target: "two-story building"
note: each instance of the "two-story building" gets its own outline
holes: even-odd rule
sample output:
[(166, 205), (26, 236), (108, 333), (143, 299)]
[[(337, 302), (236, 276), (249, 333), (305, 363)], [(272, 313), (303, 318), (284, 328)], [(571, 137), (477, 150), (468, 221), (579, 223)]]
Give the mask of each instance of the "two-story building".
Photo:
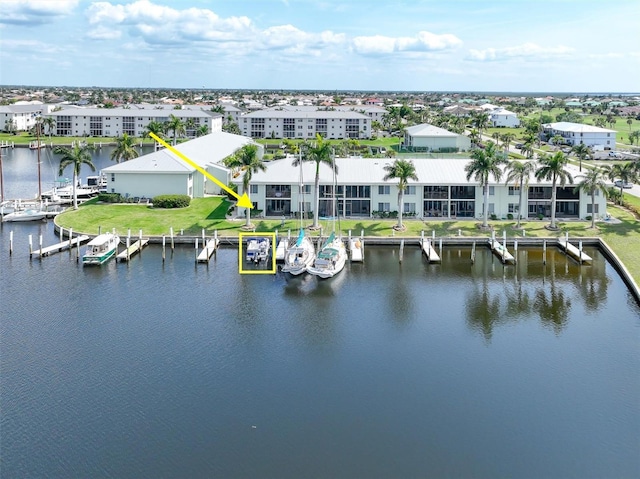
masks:
[(574, 146), (580, 144), (584, 144), (591, 147), (598, 147), (615, 149), (617, 131), (584, 124), (567, 122), (557, 122), (543, 125), (543, 134), (549, 139), (557, 135), (561, 136), (565, 139), (565, 143)]

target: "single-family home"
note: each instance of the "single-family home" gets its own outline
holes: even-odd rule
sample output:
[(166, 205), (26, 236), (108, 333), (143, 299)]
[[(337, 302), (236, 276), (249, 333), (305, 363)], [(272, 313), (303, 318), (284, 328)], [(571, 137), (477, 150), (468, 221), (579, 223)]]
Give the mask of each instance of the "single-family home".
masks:
[(402, 147), (409, 151), (455, 152), (456, 151), (466, 151), (470, 149), (471, 145), (469, 137), (451, 132), (442, 128), (427, 124), (421, 124), (409, 127), (404, 130), (404, 138)]

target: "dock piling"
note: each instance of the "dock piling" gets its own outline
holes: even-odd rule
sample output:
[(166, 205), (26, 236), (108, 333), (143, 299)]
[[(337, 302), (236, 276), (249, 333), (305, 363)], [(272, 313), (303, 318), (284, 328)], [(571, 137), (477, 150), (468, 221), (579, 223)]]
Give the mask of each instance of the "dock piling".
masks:
[(162, 259), (163, 263), (165, 262), (166, 250), (166, 237), (163, 233), (162, 238)]
[(171, 251), (173, 255), (174, 247), (174, 234), (173, 227), (170, 227), (170, 232), (171, 250)]
[(198, 239), (196, 236), (195, 241), (195, 248), (194, 250), (195, 254), (194, 259), (195, 257), (195, 261), (197, 264), (198, 250)]
[[(73, 232), (73, 228), (69, 228), (68, 241), (69, 239), (69, 253), (71, 256), (72, 252), (72, 242)], [(61, 240), (64, 241), (63, 231), (61, 228)]]
[(547, 239), (543, 240), (543, 264), (547, 265), (546, 264), (546, 240)]
[(399, 257), (399, 262), (402, 263), (403, 259), (404, 241), (404, 239), (402, 239), (400, 244)]
[(474, 241), (472, 245), (471, 256), (471, 263), (474, 264), (475, 260), (476, 246), (476, 242)]
[(9, 255), (11, 256), (13, 252), (13, 231), (10, 231), (9, 240)]
[(39, 236), (39, 244), (40, 256), (40, 260), (42, 257), (43, 239), (43, 237), (41, 233)]
[(32, 239), (32, 235), (30, 234), (28, 235), (29, 251), (29, 257), (31, 260), (33, 252)]

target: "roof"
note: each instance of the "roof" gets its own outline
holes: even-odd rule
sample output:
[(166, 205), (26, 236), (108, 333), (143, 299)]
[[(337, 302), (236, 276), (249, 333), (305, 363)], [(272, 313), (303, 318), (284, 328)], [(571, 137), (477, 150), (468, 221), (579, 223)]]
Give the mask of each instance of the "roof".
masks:
[(568, 122), (557, 122), (553, 123), (543, 124), (543, 128), (550, 128), (559, 131), (578, 133), (615, 133), (617, 131), (584, 124)]
[(313, 106), (312, 109), (299, 109), (303, 107), (295, 107), (295, 109), (282, 108), (277, 109), (261, 110), (246, 114), (242, 118), (328, 118), (353, 119), (364, 119), (369, 120), (369, 116), (356, 111), (324, 110), (319, 110)]
[(409, 127), (404, 129), (410, 136), (415, 137), (456, 137), (460, 135), (456, 134), (449, 131), (445, 129), (428, 124), (422, 124)]
[(221, 115), (216, 112), (209, 112), (199, 109), (189, 109), (181, 110), (148, 108), (150, 109), (130, 108), (78, 108), (73, 110), (67, 109), (51, 112), (49, 116), (98, 116), (103, 117), (107, 116), (120, 117), (146, 117), (167, 118), (171, 115), (181, 118), (209, 118)]
[[(218, 163), (246, 144), (254, 143), (251, 138), (219, 131), (209, 134), (193, 140), (178, 144), (175, 148), (199, 166), (203, 168), (210, 164)], [(105, 173), (144, 173), (148, 172), (163, 173), (190, 173), (196, 170), (166, 148), (101, 170)]]
[[(414, 164), (418, 181), (408, 180), (408, 184), (431, 185), (479, 185), (473, 178), (468, 182), (465, 168), (471, 159), (416, 158), (411, 160)], [(337, 185), (390, 185), (397, 184), (397, 180), (382, 181), (386, 173), (383, 166), (392, 164), (394, 159), (350, 157), (352, 158), (336, 158), (335, 162), (338, 168), (336, 179)], [(299, 167), (293, 167), (291, 158), (269, 161), (265, 172), (258, 171), (252, 175), (251, 184), (297, 184), (300, 179)], [(315, 162), (304, 162), (302, 166), (304, 184), (313, 184), (315, 177)], [(320, 184), (333, 184), (333, 175), (328, 165), (320, 164)], [(532, 174), (530, 185), (550, 185), (551, 182), (543, 181), (538, 183)], [(567, 168), (574, 178), (580, 174), (577, 168), (571, 166)], [(496, 182), (491, 176), (490, 185), (504, 185), (504, 182)], [(240, 184), (243, 178), (239, 177), (233, 181)]]

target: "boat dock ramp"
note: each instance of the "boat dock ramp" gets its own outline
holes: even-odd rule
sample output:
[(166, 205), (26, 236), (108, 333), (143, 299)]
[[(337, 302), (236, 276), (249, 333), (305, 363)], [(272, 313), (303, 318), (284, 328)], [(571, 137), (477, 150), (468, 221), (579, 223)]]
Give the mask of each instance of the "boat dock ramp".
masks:
[(351, 262), (364, 262), (364, 233), (362, 230), (360, 238), (355, 237), (355, 238), (351, 236), (351, 231), (349, 231), (348, 242), (347, 244)]
[(204, 247), (195, 260), (199, 263), (208, 263), (213, 255), (216, 251), (219, 245), (219, 239), (215, 236), (207, 241), (203, 241)]
[[(425, 238), (423, 233), (420, 240), (420, 244), (422, 252), (426, 257), (428, 262), (441, 262), (440, 255), (436, 251), (431, 240), (429, 238)], [(442, 243), (440, 243), (440, 251), (442, 248)]]
[[(80, 236), (72, 237), (59, 243), (45, 247), (42, 247), (42, 237), (40, 237), (40, 247), (35, 253), (41, 258), (60, 252), (67, 250), (71, 250), (73, 247), (77, 247), (89, 241), (90, 237), (87, 235), (82, 235)], [(31, 258), (34, 252), (32, 248), (32, 239), (30, 234), (29, 239), (30, 256)]]
[(148, 239), (140, 239), (136, 240), (133, 244), (129, 244), (131, 239), (128, 236), (127, 240), (127, 245), (125, 249), (116, 256), (117, 261), (126, 262), (130, 260), (130, 258), (140, 252), (145, 247), (148, 245), (149, 241)]
[(577, 261), (581, 264), (585, 263), (589, 263), (593, 260), (590, 256), (583, 252), (582, 247), (582, 241), (579, 241), (579, 246), (577, 247), (570, 243), (567, 237), (558, 239), (558, 245), (567, 255), (571, 257)]

